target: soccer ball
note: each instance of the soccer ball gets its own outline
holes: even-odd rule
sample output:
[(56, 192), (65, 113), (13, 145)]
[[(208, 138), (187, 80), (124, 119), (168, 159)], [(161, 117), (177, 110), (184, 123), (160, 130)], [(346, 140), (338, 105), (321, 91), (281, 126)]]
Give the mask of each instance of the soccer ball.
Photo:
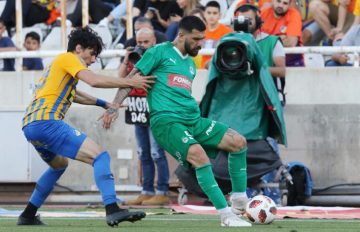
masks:
[(262, 195), (258, 195), (251, 199), (248, 203), (246, 207), (246, 211), (245, 215), (252, 223), (257, 224), (269, 224), (274, 221), (277, 211), (276, 205), (272, 199), (266, 196)]

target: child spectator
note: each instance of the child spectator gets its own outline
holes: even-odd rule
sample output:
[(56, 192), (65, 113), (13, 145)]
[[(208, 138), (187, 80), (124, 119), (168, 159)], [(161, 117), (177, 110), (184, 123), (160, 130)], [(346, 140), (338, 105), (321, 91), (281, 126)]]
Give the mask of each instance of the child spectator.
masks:
[[(16, 48), (12, 41), (9, 37), (3, 37), (3, 33), (6, 31), (6, 27), (5, 23), (1, 18), (0, 21), (0, 52), (15, 51), (16, 51)], [(0, 71), (15, 71), (14, 66), (15, 60), (13, 59), (0, 59)]]
[[(25, 37), (24, 47), (25, 47), (27, 51), (35, 51), (39, 49), (40, 47), (40, 38), (39, 34), (33, 31), (28, 33), (27, 33)], [(24, 58), (23, 61), (23, 69), (26, 70), (43, 70), (43, 66), (42, 59), (40, 58)]]
[[(232, 29), (220, 23), (219, 24), (220, 17), (221, 19), (220, 8), (220, 4), (216, 1), (210, 1), (206, 4), (205, 8), (205, 12), (204, 15), (206, 22), (206, 27), (204, 43), (203, 48), (207, 48), (207, 49), (216, 47), (218, 41), (226, 34), (233, 31), (232, 30)], [(210, 60), (212, 56), (210, 55), (204, 55), (202, 58), (202, 63), (201, 67), (204, 68), (208, 68), (208, 63)]]

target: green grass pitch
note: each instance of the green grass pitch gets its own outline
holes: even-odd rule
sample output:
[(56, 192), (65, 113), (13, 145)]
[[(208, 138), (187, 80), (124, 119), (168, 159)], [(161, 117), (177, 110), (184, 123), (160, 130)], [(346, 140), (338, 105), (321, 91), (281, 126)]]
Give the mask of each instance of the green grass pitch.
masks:
[(360, 220), (327, 220), (313, 219), (309, 220), (295, 219), (276, 220), (271, 225), (254, 225), (250, 228), (224, 228), (220, 227), (220, 222), (218, 216), (212, 215), (173, 214), (168, 209), (156, 210), (156, 214), (152, 214), (153, 210), (146, 209), (145, 212), (150, 213), (144, 220), (134, 223), (124, 222), (117, 227), (112, 228), (106, 225), (104, 218), (43, 218), (42, 220), (48, 224), (47, 226), (16, 226), (16, 218), (12, 218), (0, 217), (0, 232), (90, 232), (120, 231), (133, 232), (213, 232), (224, 231), (228, 232), (237, 231), (260, 232), (347, 232), (349, 231), (360, 232)]

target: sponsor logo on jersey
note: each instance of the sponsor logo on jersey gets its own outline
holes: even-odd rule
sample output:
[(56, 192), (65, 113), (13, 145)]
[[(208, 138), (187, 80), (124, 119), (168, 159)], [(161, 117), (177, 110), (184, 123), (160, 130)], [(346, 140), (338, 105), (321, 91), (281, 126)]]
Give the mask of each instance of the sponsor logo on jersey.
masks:
[(287, 30), (287, 26), (283, 25), (280, 27), (280, 32), (282, 33), (286, 33)]
[(176, 158), (178, 161), (180, 165), (184, 165), (183, 160), (182, 162), (182, 158), (180, 152), (176, 151), (175, 154)]
[(183, 88), (189, 90), (187, 91), (191, 91), (192, 84), (192, 80), (189, 78), (188, 77), (177, 74), (169, 74), (168, 77), (168, 85), (171, 86)]
[(80, 136), (81, 134), (81, 132), (75, 129), (74, 132), (76, 136)]
[(192, 75), (196, 75), (195, 74), (193, 66), (190, 66), (189, 71)]
[(209, 135), (212, 131), (216, 123), (216, 121), (212, 121), (210, 126), (206, 131), (206, 135), (208, 135), (209, 137)]

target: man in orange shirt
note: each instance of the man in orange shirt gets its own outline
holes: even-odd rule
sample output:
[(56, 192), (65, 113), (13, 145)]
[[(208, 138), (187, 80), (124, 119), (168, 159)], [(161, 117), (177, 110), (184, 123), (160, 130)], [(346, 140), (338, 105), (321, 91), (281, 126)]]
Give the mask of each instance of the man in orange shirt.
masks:
[[(302, 32), (302, 25), (301, 16), (299, 12), (294, 8), (290, 7), (290, 0), (272, 0), (272, 7), (265, 9), (261, 12), (261, 17), (264, 22), (262, 26), (262, 31), (272, 35), (276, 35), (280, 37), (283, 43), (284, 47), (289, 47), (302, 46), (301, 36)], [(298, 54), (286, 55), (286, 66), (303, 66), (303, 59), (302, 55)]]
[[(218, 2), (216, 1), (209, 1), (206, 5), (204, 14), (206, 21), (206, 27), (204, 43), (203, 48), (215, 48), (216, 46), (218, 41), (226, 34), (233, 31), (232, 30), (232, 29), (224, 25), (219, 23), (219, 21), (221, 17), (220, 10), (220, 6)], [(201, 67), (204, 68), (208, 68), (208, 64), (211, 59), (212, 55), (204, 55), (202, 58), (202, 63)]]

